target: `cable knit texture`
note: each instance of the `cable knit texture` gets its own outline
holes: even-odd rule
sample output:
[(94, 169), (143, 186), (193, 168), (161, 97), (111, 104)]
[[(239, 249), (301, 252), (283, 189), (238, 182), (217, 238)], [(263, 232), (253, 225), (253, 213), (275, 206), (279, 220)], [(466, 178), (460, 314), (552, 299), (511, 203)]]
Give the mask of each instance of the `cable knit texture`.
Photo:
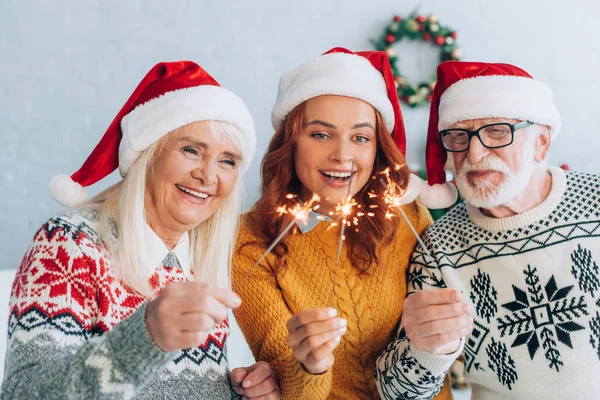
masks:
[[(417, 240), (403, 221), (391, 244), (382, 251), (379, 264), (362, 274), (349, 263), (344, 244), (336, 283), (334, 305), (339, 315), (348, 321), (347, 330), (334, 352), (335, 363), (332, 369), (320, 375), (310, 375), (293, 357), (291, 348), (286, 343), (287, 332), (286, 323), (293, 315), (303, 310), (328, 306), (332, 290), (340, 228), (329, 222), (322, 222), (307, 233), (295, 233), (289, 240), (288, 270), (278, 276), (274, 275), (275, 257), (271, 254), (244, 280), (247, 273), (265, 250), (256, 244), (244, 245), (256, 241), (257, 237), (250, 229), (249, 222), (245, 218), (238, 240), (238, 249), (234, 257), (234, 285), (241, 284), (237, 290), (243, 301), (242, 306), (234, 313), (256, 359), (269, 362), (277, 373), (283, 399), (380, 399), (375, 382), (374, 373), (375, 360), (393, 338), (400, 318), (407, 285), (406, 278), (409, 257)], [(431, 218), (425, 207), (412, 203), (403, 208), (419, 233), (431, 224)], [(451, 399), (450, 389), (447, 385), (438, 398)]]

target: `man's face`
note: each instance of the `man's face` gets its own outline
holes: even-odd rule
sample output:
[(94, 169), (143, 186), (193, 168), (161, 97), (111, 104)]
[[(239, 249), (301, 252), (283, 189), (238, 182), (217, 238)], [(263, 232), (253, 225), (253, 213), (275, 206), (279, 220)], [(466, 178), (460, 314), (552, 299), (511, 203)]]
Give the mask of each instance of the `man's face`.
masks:
[[(504, 204), (514, 199), (525, 191), (535, 170), (536, 164), (544, 159), (540, 155), (541, 151), (538, 139), (540, 126), (534, 125), (528, 128), (519, 129), (514, 132), (514, 140), (512, 144), (503, 148), (490, 149), (483, 146), (480, 140), (476, 137), (471, 137), (469, 149), (463, 152), (451, 153), (457, 173), (457, 186), (467, 202), (477, 207), (486, 208), (493, 208)], [(460, 128), (473, 131), (485, 125), (502, 122), (514, 124), (522, 121), (512, 119), (486, 118), (458, 122), (451, 128)]]

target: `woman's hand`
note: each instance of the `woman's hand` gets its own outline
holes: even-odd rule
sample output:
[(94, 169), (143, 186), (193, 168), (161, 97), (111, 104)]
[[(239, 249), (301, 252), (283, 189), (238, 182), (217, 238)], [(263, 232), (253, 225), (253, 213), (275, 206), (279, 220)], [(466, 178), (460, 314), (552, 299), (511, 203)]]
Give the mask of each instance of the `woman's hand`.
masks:
[(210, 331), (227, 318), (229, 308), (236, 308), (240, 306), (241, 300), (232, 290), (220, 288), (203, 282), (183, 282), (168, 284), (157, 298), (148, 303), (145, 317), (147, 328), (155, 344), (164, 351), (174, 351), (196, 347), (204, 343)]
[(286, 325), (288, 330), (287, 344), (292, 348), (294, 357), (303, 365), (306, 371), (312, 374), (319, 374), (325, 372), (333, 365), (334, 361), (333, 351), (340, 342), (342, 336), (346, 331), (346, 320), (340, 318), (336, 318), (337, 312), (334, 308), (320, 308), (301, 311), (288, 320)]
[(235, 394), (242, 395), (244, 400), (248, 399), (277, 400), (280, 398), (279, 389), (275, 375), (269, 364), (263, 361), (260, 361), (249, 367), (233, 369), (230, 374), (230, 381)]

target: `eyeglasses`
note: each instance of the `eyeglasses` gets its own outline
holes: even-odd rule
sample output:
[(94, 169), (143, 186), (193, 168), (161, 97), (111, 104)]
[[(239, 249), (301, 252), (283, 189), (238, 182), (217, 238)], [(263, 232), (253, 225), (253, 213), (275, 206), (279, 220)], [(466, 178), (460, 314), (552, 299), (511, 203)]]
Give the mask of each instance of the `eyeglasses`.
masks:
[(515, 131), (535, 124), (534, 122), (528, 121), (524, 121), (516, 124), (504, 123), (496, 123), (483, 126), (476, 130), (472, 131), (465, 129), (447, 129), (439, 132), (439, 137), (442, 144), (445, 149), (450, 152), (462, 152), (469, 149), (472, 136), (477, 137), (483, 146), (487, 148), (500, 148), (508, 146), (513, 143)]

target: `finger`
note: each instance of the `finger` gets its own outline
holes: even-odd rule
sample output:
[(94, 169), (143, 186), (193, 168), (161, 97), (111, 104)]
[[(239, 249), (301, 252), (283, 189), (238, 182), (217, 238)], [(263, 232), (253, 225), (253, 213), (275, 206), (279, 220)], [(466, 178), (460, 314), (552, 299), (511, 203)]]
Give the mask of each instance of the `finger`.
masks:
[(470, 315), (446, 319), (433, 321), (414, 326), (407, 330), (407, 334), (411, 340), (419, 338), (448, 334), (460, 331), (466, 328), (472, 327), (473, 323), (473, 319)]
[(221, 288), (211, 285), (206, 288), (206, 293), (209, 294), (215, 298), (228, 308), (236, 308), (240, 306), (242, 301), (238, 295), (231, 290), (227, 288)]
[(337, 330), (333, 331), (326, 332), (321, 334), (308, 337), (295, 348), (293, 348), (293, 352), (295, 356), (298, 360), (303, 360), (307, 359), (308, 355), (316, 351), (325, 344), (332, 341), (337, 340), (338, 344), (341, 337), (345, 332), (347, 328), (342, 328)]
[(241, 304), (241, 300), (237, 294), (227, 288), (220, 288), (214, 285), (203, 282), (184, 282), (176, 284), (169, 284), (171, 291), (175, 292), (178, 297), (182, 297), (186, 299), (197, 299), (202, 298), (207, 295), (209, 295), (215, 298), (224, 305), (229, 308), (236, 308)]
[(188, 313), (181, 316), (177, 319), (181, 332), (209, 332), (217, 325), (221, 322), (214, 317), (209, 314), (205, 313)]
[(289, 334), (288, 339), (288, 343), (292, 348), (295, 347), (304, 340), (309, 337), (319, 335), (323, 333), (342, 330), (345, 332), (345, 328), (347, 324), (346, 320), (342, 318), (333, 318), (325, 321), (312, 322), (301, 326), (297, 329)]
[(249, 369), (247, 374), (243, 381), (242, 386), (245, 388), (250, 388), (255, 386), (259, 384), (269, 377), (273, 375), (272, 371), (268, 363), (264, 362), (258, 362), (252, 366), (253, 368)]
[(317, 308), (315, 309), (303, 310), (299, 312), (290, 319), (286, 325), (289, 332), (293, 331), (304, 325), (312, 322), (323, 321), (333, 318), (337, 315), (337, 310), (333, 308)]
[[(244, 395), (248, 397), (254, 398), (265, 395), (271, 393), (277, 389), (277, 385), (274, 376), (270, 375), (259, 382), (252, 382), (252, 385), (248, 387), (244, 386)], [(245, 386), (246, 381), (245, 379), (244, 384)]]
[(414, 324), (422, 324), (426, 322), (446, 319), (468, 315), (470, 311), (469, 306), (461, 301), (451, 304), (433, 305), (415, 310), (415, 313), (410, 313), (410, 317)]
[(200, 299), (194, 300), (190, 299), (189, 309), (188, 307), (181, 315), (182, 321), (188, 321), (193, 322), (198, 315), (207, 314), (215, 321), (219, 323), (228, 317), (228, 308), (216, 298), (210, 295), (205, 295)]
[(462, 298), (462, 294), (459, 290), (444, 288), (443, 289), (425, 290), (420, 291), (406, 298), (402, 307), (417, 308), (423, 308), (432, 305), (445, 304), (458, 302)]
[[(247, 372), (245, 368), (234, 368), (230, 373), (230, 382), (231, 382), (233, 386), (241, 386), (242, 383), (244, 379), (247, 375)], [(237, 393), (240, 394), (244, 394), (242, 393)]]
[(245, 394), (244, 389), (241, 385), (232, 383), (231, 387), (232, 389), (236, 394), (241, 396)]
[(196, 331), (182, 331), (179, 335), (181, 347), (183, 349), (195, 348), (203, 344), (208, 336), (208, 332)]
[(258, 396), (244, 396), (243, 395), (242, 400), (276, 400), (280, 398), (279, 396), (279, 392), (278, 390), (274, 390), (270, 392), (269, 393)]
[(180, 292), (185, 291), (192, 287), (190, 284), (192, 282), (172, 282), (167, 284), (166, 284), (164, 288), (161, 293), (168, 292), (173, 292), (177, 294), (182, 293)]
[(327, 360), (331, 365), (333, 362), (333, 352), (336, 347), (341, 341), (341, 337), (337, 337), (325, 343), (321, 346), (308, 355), (306, 362), (310, 364), (319, 363), (324, 364)]
[(433, 354), (440, 354), (440, 349), (449, 344), (458, 341), (472, 332), (472, 327), (467, 327), (457, 331), (449, 333), (431, 336), (419, 339), (413, 343), (417, 349), (429, 352)]

